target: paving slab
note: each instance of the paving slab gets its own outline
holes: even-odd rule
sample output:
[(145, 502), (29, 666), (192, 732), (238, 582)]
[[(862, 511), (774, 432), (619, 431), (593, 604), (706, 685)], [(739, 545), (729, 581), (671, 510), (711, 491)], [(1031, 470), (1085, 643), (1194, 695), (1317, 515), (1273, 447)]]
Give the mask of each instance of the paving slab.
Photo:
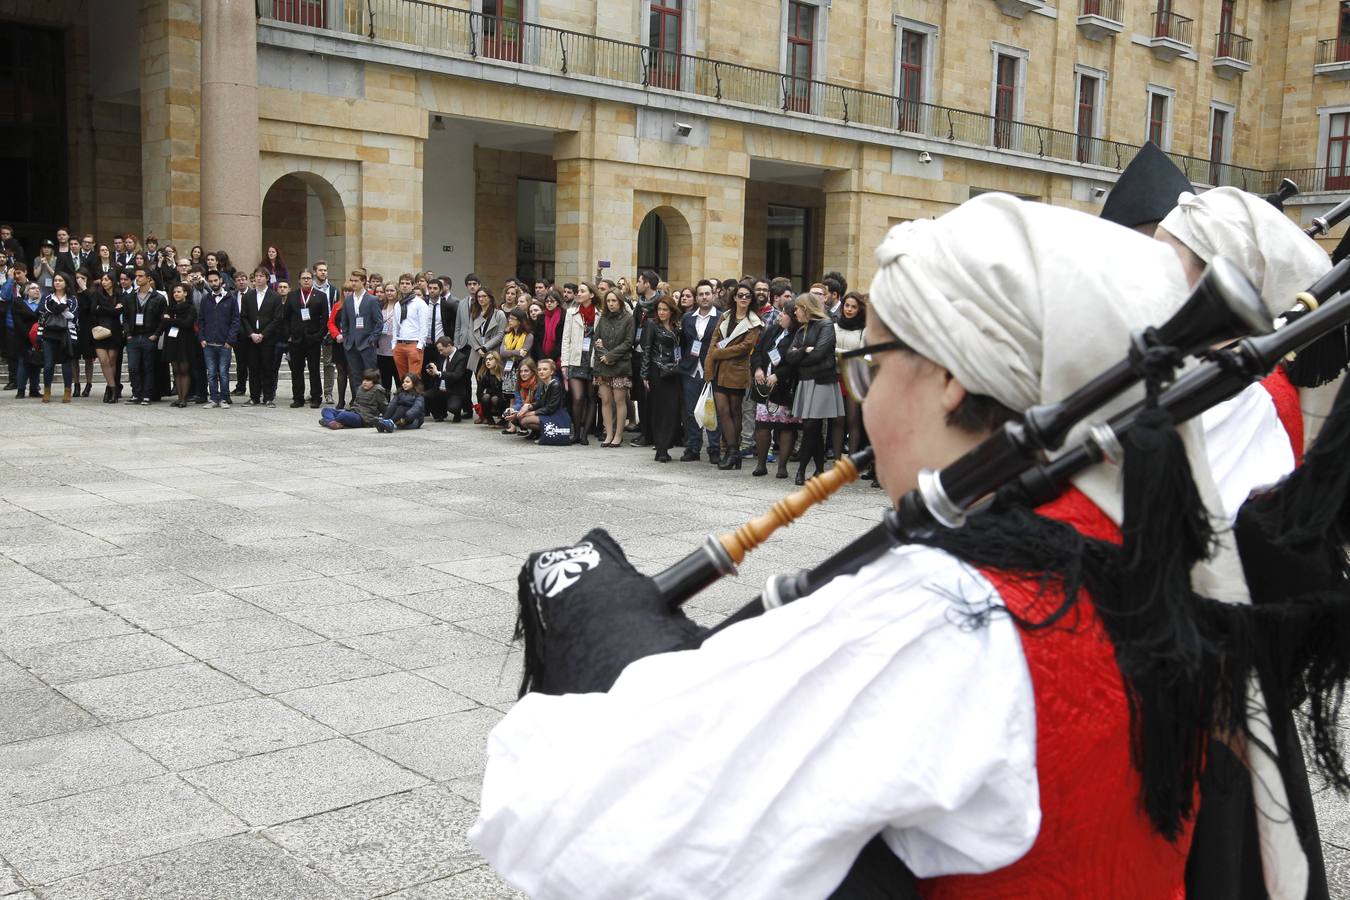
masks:
[(360, 651), (335, 642), (325, 642), (256, 653), (226, 656), (214, 660), (213, 664), (261, 693), (272, 694), (393, 672), (397, 667)]
[(277, 695), (277, 699), (347, 735), (438, 716), (475, 707), (476, 703), (437, 684), (407, 672), (385, 674), (292, 691)]
[(446, 662), (453, 659), (504, 655), (506, 648), (501, 644), (453, 625), (434, 624), (346, 638), (343, 643), (403, 668), (419, 668)]
[(175, 710), (207, 705), (252, 695), (253, 690), (225, 674), (200, 663), (193, 663), (119, 675), (64, 685), (63, 692), (90, 712), (104, 720), (113, 721), (135, 719)]
[(481, 865), (481, 860), (465, 838), (478, 813), (476, 807), (449, 791), (433, 786), (360, 804), (268, 830), (268, 836), (332, 880), (364, 895), (380, 894), (447, 876)]
[(8, 651), (135, 632), (136, 628), (116, 615), (95, 607), (80, 608), (9, 618), (0, 625), (0, 651)]
[(0, 745), (0, 810), (75, 794), (164, 773), (164, 767), (120, 737), (112, 728), (102, 727)]
[(468, 900), (526, 900), (526, 896), (512, 888), (505, 882), (488, 865), (481, 865), (446, 878), (422, 884), (388, 895), (388, 900)]
[(176, 776), (165, 775), (0, 812), (0, 852), (29, 884), (43, 884), (88, 871), (243, 831), (244, 824)]
[(479, 707), (462, 712), (356, 734), (353, 739), (410, 769), (436, 781), (444, 781), (481, 772), (485, 766), (487, 735), (503, 716), (495, 709)]
[(11, 657), (50, 684), (56, 685), (192, 662), (191, 657), (162, 640), (150, 634), (138, 632), (124, 635), (33, 647), (11, 651)]
[(91, 874), (63, 880), (43, 889), (44, 900), (223, 900), (347, 900), (355, 896), (262, 836), (250, 833), (206, 842), (135, 861), (114, 865)]
[(0, 692), (0, 744), (74, 731), (97, 724), (95, 717), (67, 697), (40, 682), (34, 682), (34, 686)]
[(231, 655), (259, 652), (322, 642), (323, 637), (271, 613), (261, 613), (255, 616), (160, 630), (158, 636), (200, 659), (208, 660)]
[(120, 724), (116, 729), (129, 742), (174, 771), (186, 770), (328, 739), (337, 736), (332, 729), (273, 699), (256, 697), (171, 712)]
[(252, 826), (276, 824), (407, 790), (425, 783), (424, 778), (349, 740), (336, 739), (217, 764), (189, 771), (184, 776), (206, 794)]
[(429, 624), (434, 621), (432, 617), (389, 600), (373, 599), (364, 601), (301, 609), (291, 609), (282, 614), (285, 618), (313, 632), (329, 638), (342, 638)]

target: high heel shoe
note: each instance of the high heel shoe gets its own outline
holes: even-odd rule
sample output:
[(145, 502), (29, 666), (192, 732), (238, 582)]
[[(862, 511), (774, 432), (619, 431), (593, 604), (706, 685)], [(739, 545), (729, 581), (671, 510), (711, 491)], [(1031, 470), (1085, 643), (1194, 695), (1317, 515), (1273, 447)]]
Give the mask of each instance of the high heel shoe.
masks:
[(105, 387), (105, 391), (104, 393), (102, 402), (106, 404), (112, 402), (112, 389), (110, 385), (109, 387)]
[(86, 382), (83, 390), (82, 397), (86, 398), (90, 396), (92, 386), (92, 382)]
[(799, 470), (796, 475), (794, 479), (794, 485), (801, 486), (805, 484), (805, 475), (803, 470)]
[(736, 454), (724, 454), (717, 467), (721, 470), (730, 470), (734, 469), (739, 470), (741, 467), (741, 458)]
[(765, 464), (761, 463), (754, 468), (751, 474), (755, 477), (761, 477), (767, 475), (767, 468)]

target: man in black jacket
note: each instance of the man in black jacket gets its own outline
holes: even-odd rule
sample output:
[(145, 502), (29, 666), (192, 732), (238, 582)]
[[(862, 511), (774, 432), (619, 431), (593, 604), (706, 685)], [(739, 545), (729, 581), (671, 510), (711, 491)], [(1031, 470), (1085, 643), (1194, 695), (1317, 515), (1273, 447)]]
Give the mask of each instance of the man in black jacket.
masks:
[(244, 293), (241, 305), (241, 342), (250, 373), (249, 384), (250, 400), (243, 405), (250, 406), (265, 405), (275, 407), (276, 378), (271, 365), (283, 321), (283, 309), (280, 297), (269, 285), (268, 271), (259, 266), (253, 273), (253, 287)]
[(719, 315), (713, 304), (714, 289), (711, 281), (704, 279), (697, 284), (695, 295), (696, 306), (680, 319), (681, 354), (678, 367), (682, 377), (685, 401), (685, 449), (680, 461), (695, 461), (699, 459), (703, 436), (707, 435), (710, 463), (720, 463), (720, 432), (716, 429), (708, 430), (703, 428), (696, 417), (697, 402), (705, 384), (703, 364), (715, 339)]
[(158, 353), (157, 346), (164, 317), (167, 311), (167, 299), (155, 289), (146, 266), (136, 266), (134, 272), (136, 288), (125, 307), (126, 355), (132, 390), (132, 402), (147, 405), (158, 396), (155, 376)]
[(285, 333), (289, 343), (289, 362), (291, 373), (293, 397), (292, 409), (304, 406), (304, 370), (308, 365), (310, 392), (310, 406), (318, 409), (322, 404), (322, 380), (320, 370), (320, 353), (323, 339), (327, 332), (328, 296), (314, 288), (314, 277), (312, 271), (306, 270), (300, 274), (299, 289), (289, 294), (285, 306)]

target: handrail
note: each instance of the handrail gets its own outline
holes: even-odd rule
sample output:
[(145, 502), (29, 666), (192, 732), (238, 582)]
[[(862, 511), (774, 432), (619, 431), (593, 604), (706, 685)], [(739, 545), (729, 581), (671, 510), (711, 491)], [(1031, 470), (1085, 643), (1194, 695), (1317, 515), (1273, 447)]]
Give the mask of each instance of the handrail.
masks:
[(1250, 63), (1251, 39), (1240, 34), (1229, 32), (1221, 32), (1216, 34), (1215, 53), (1215, 59), (1226, 58), (1235, 59), (1242, 62)]
[[(558, 72), (576, 77), (631, 84), (650, 91), (669, 91), (778, 112), (865, 126), (983, 148), (991, 148), (1121, 171), (1139, 152), (1135, 145), (1030, 123), (787, 74), (509, 18), (494, 17), (425, 0), (364, 0), (372, 38), (470, 58), (488, 63)], [(1193, 182), (1232, 185), (1255, 191), (1272, 191), (1287, 170), (1271, 172), (1178, 154), (1169, 154)], [(329, 28), (361, 35), (366, 16), (349, 14), (353, 3), (358, 10), (363, 0), (344, 0), (346, 9)], [(1189, 43), (1191, 19), (1164, 12), (1165, 32), (1184, 23), (1185, 40)], [(1306, 193), (1315, 191), (1316, 178), (1295, 178)], [(274, 3), (272, 21), (286, 21), (276, 17), (291, 5)], [(1101, 0), (1100, 10), (1116, 6), (1111, 0)], [(1337, 176), (1327, 175), (1320, 180), (1338, 185)]]

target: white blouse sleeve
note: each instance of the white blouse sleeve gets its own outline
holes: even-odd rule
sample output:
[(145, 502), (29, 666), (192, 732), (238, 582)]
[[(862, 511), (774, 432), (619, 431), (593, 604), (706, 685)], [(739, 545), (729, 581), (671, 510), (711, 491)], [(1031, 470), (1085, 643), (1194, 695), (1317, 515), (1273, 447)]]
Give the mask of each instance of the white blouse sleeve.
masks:
[(1001, 613), (979, 623), (965, 616), (998, 599), (989, 581), (941, 551), (910, 546), (893, 551), (852, 576), (840, 578), (806, 599), (728, 629), (699, 649), (644, 658), (629, 666), (608, 694), (524, 697), (489, 737), (481, 814), (469, 838), (504, 877), (537, 900), (552, 898), (824, 898), (841, 882), (863, 845), (878, 832), (919, 877), (988, 871), (1011, 864), (1031, 847), (1040, 823), (1035, 760), (1035, 716), (1031, 682), (1015, 626)]
[(1235, 521), (1241, 506), (1252, 493), (1269, 487), (1294, 470), (1295, 461), (1290, 438), (1281, 421), (1269, 392), (1259, 384), (1251, 384), (1235, 397), (1204, 412), (1201, 419), (1207, 456), (1229, 525)]

